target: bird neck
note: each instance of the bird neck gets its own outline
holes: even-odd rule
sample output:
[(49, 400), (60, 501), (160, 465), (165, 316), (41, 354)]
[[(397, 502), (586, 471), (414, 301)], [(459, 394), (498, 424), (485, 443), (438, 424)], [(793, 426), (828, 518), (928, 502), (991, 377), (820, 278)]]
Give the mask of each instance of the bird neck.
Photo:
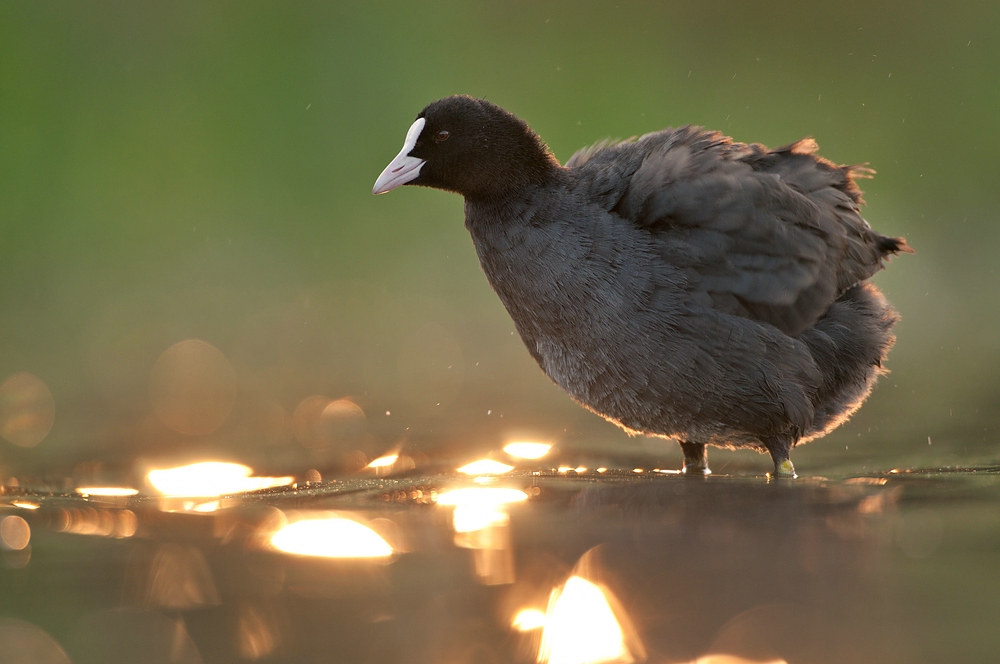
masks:
[(467, 200), (488, 205), (503, 204), (506, 200), (514, 201), (526, 197), (524, 193), (559, 182), (565, 170), (547, 147), (534, 133), (527, 130), (518, 140), (501, 142), (491, 147), (482, 161), (484, 167), (467, 174), (459, 191)]

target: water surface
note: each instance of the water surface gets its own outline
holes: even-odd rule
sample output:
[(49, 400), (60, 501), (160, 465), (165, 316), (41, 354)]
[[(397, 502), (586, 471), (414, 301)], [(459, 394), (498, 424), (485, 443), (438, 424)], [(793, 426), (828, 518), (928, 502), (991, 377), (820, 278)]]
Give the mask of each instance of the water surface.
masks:
[[(21, 643), (48, 642), (42, 662), (332, 662), (535, 662), (547, 629), (550, 661), (560, 661), (569, 643), (582, 642), (589, 661), (610, 661), (600, 648), (621, 648), (617, 661), (686, 662), (711, 654), (728, 654), (752, 661), (823, 662), (989, 662), (996, 658), (1000, 581), (995, 559), (1000, 541), (1000, 476), (996, 468), (904, 471), (874, 476), (776, 481), (749, 475), (697, 478), (634, 470), (524, 470), (486, 478), (409, 471), (404, 477), (370, 477), (317, 482), (216, 499), (171, 500), (146, 496), (85, 498), (6, 487), (0, 512), (6, 544), (0, 578), (0, 629), (6, 630), (0, 660), (8, 662)], [(359, 525), (392, 550), (346, 549), (358, 533), (305, 531), (305, 541), (321, 556), (282, 553), (270, 540), (287, 523), (314, 525), (330, 518)], [(602, 606), (575, 599), (578, 613), (561, 617), (553, 602), (553, 589), (573, 590), (570, 578), (608, 598)], [(546, 627), (522, 631), (512, 625), (525, 608), (548, 614)], [(523, 491), (522, 501), (475, 499), (499, 488)], [(471, 489), (455, 508), (442, 497), (455, 488)], [(30, 528), (30, 543), (16, 550), (22, 522)], [(608, 628), (619, 637), (613, 646), (600, 645)], [(610, 614), (620, 630), (600, 626)]]

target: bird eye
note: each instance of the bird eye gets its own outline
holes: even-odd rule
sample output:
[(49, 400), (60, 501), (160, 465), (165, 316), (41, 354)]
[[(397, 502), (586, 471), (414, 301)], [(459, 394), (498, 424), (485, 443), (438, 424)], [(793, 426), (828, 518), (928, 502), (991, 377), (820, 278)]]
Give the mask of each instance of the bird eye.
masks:
[(441, 130), (436, 134), (435, 139), (438, 142), (443, 142), (449, 137), (450, 133), (446, 130)]

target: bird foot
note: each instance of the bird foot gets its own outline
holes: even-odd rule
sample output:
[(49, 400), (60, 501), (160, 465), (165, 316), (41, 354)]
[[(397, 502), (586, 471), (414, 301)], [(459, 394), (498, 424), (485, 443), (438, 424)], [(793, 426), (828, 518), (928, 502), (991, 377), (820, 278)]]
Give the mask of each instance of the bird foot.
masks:
[(680, 442), (681, 447), (684, 455), (684, 463), (681, 471), (686, 475), (699, 476), (706, 476), (711, 474), (707, 460), (707, 450), (706, 445), (694, 443)]
[(700, 476), (706, 476), (712, 473), (705, 460), (691, 461), (686, 458), (682, 470), (685, 475)]
[(797, 475), (791, 460), (787, 458), (779, 462), (775, 461), (775, 470), (771, 477), (781, 479), (795, 479)]

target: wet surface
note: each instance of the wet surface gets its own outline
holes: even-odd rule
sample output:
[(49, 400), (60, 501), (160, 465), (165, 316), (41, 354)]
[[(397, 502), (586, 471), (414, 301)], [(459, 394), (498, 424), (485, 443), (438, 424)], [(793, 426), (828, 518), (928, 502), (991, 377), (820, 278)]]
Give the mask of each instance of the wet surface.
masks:
[(997, 468), (897, 471), (875, 476), (777, 481), (748, 476), (687, 477), (644, 470), (581, 470), (519, 470), (494, 477), (408, 470), (402, 477), (373, 477), (295, 484), (250, 494), (195, 498), (58, 494), (7, 486), (0, 498), (0, 535), (3, 545), (0, 585), (0, 661), (18, 661), (13, 653), (33, 651), (36, 662), (506, 662), (693, 661), (711, 654), (727, 654), (751, 661), (824, 662), (992, 662), (1000, 640), (994, 629), (1000, 610), (1000, 575), (995, 568), (1000, 542), (1000, 473)]

